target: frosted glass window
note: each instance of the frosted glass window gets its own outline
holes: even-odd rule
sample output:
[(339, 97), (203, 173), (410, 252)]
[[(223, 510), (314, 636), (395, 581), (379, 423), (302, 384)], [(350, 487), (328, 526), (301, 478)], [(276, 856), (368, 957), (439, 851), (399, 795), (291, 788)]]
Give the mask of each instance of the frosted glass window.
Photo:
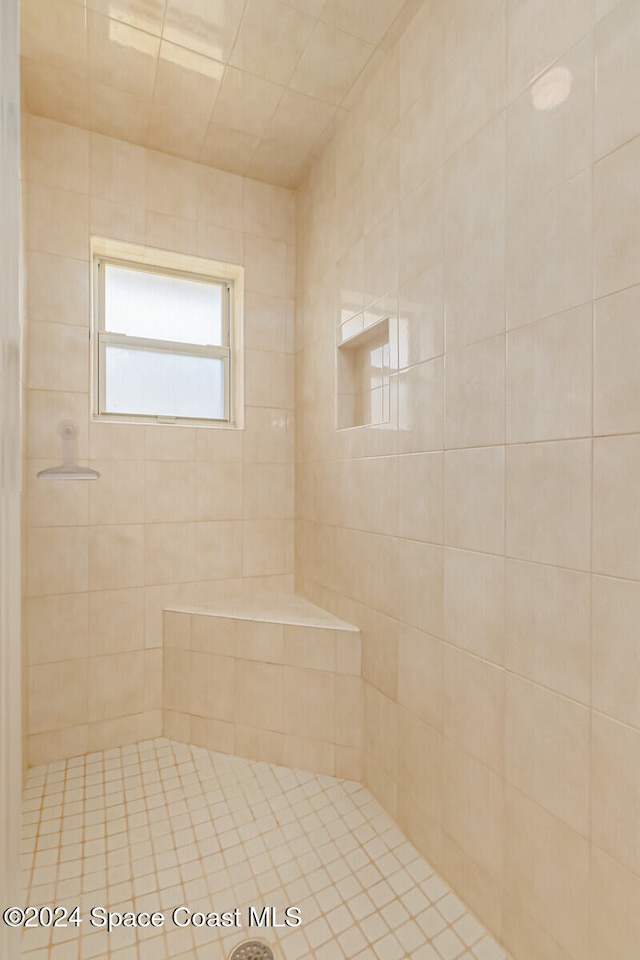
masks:
[(106, 346), (105, 367), (106, 373), (105, 396), (105, 412), (110, 413), (197, 419), (221, 419), (225, 416), (224, 403), (224, 360), (217, 358), (175, 354), (114, 346)]
[(164, 269), (132, 260), (95, 256), (94, 261), (95, 297), (94, 342), (95, 378), (94, 402), (97, 415), (111, 418), (200, 422), (231, 421), (231, 390), (230, 383), (231, 357), (233, 280), (198, 274), (190, 275), (187, 263), (179, 269)]
[(105, 331), (152, 339), (204, 345), (223, 344), (222, 287), (218, 284), (152, 272), (145, 272), (118, 265), (105, 263), (104, 326)]

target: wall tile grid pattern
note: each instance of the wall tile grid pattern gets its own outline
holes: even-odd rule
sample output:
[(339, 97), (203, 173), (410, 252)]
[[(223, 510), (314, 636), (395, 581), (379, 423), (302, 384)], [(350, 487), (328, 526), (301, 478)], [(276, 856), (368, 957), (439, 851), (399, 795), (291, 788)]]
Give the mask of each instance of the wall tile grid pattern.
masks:
[[(28, 903), (78, 903), (83, 920), (81, 927), (25, 929), (22, 943), (24, 960), (223, 960), (237, 943), (250, 939), (266, 940), (280, 960), (509, 960), (508, 956), (418, 852), (362, 784), (238, 758), (160, 739), (31, 769), (26, 792), (23, 840), (23, 872)], [(167, 919), (163, 928), (99, 930), (89, 924), (89, 911), (98, 905), (116, 911), (161, 911)], [(170, 920), (173, 909), (182, 905), (204, 913), (240, 910), (243, 928), (177, 927)], [(299, 907), (303, 922), (298, 928), (248, 928), (249, 907), (275, 907), (280, 924), (287, 906)]]
[(317, 627), (309, 624), (280, 623), (176, 611), (164, 611), (164, 682), (163, 686), (164, 734), (174, 739), (231, 754), (355, 780), (362, 778), (362, 733), (363, 711), (360, 634), (356, 629)]
[[(412, 840), (519, 960), (634, 960), (640, 940), (640, 702), (638, 618), (640, 614), (640, 189), (637, 173), (640, 160), (640, 7), (635, 0), (426, 0), (298, 192), (297, 359), (296, 587), (299, 593), (363, 629), (365, 782)], [(336, 326), (385, 298), (392, 305), (393, 341), (389, 423), (336, 432), (334, 390)]]
[[(122, 744), (162, 733), (162, 609), (170, 603), (203, 603), (250, 588), (290, 584), (293, 571), (293, 391), (294, 197), (290, 192), (45, 119), (26, 115), (27, 359), (25, 508), (26, 528), (25, 622), (29, 656), (29, 762), (38, 763)], [(89, 235), (94, 234), (240, 264), (245, 267), (245, 431), (97, 422), (90, 421), (89, 376)], [(96, 483), (36, 481), (37, 470), (60, 461), (61, 449), (57, 426), (62, 419), (72, 419), (79, 427), (78, 458), (102, 474)]]

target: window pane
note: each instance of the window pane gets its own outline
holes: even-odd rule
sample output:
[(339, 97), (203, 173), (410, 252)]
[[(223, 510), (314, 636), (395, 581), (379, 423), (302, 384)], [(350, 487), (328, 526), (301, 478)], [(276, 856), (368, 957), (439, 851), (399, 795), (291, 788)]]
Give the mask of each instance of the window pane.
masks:
[(224, 419), (224, 361), (218, 358), (196, 357), (112, 346), (105, 346), (105, 413), (114, 413), (193, 418)]
[(133, 336), (205, 345), (222, 345), (224, 326), (222, 320), (222, 287), (218, 284), (140, 271), (105, 263), (105, 330)]

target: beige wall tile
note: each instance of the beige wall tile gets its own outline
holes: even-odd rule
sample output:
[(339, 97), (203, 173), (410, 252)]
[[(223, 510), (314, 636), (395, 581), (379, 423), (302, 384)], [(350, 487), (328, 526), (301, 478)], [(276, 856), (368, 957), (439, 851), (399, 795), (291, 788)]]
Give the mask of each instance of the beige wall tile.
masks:
[(246, 725), (275, 732), (283, 732), (285, 707), (284, 696), (284, 669), (281, 665), (244, 661), (235, 661), (235, 685), (231, 686), (230, 695), (232, 699), (232, 716), (235, 723)]
[(144, 576), (146, 585), (171, 584), (179, 582), (188, 582), (194, 579), (194, 559), (196, 539), (195, 524), (187, 523), (153, 524), (146, 523), (143, 528), (144, 540)]
[(70, 324), (89, 327), (89, 271), (87, 262), (48, 253), (33, 252), (28, 254), (26, 267), (28, 279), (26, 291), (26, 309), (30, 321), (36, 321)]
[(593, 520), (593, 567), (595, 572), (636, 579), (640, 574), (640, 549), (637, 535), (640, 522), (640, 505), (636, 480), (638, 467), (640, 463), (640, 438), (636, 436), (598, 438), (594, 441)]
[(69, 757), (81, 756), (87, 753), (89, 728), (87, 724), (82, 724), (77, 726), (28, 736), (28, 752), (29, 762), (32, 767)]
[(592, 1), (572, 0), (558, 4), (545, 0), (527, 0), (523, 3), (517, 3), (509, 2), (509, 20), (508, 43), (509, 47), (508, 84), (510, 97), (514, 97), (541, 71), (569, 49), (594, 26), (594, 5)]
[(640, 271), (638, 267), (638, 251), (640, 247), (640, 232), (638, 212), (640, 205), (640, 190), (635, 173), (640, 155), (640, 138), (637, 137), (597, 163), (594, 168), (593, 204), (594, 256), (594, 294), (599, 297), (636, 283), (640, 280)]
[(593, 712), (592, 727), (591, 835), (593, 844), (637, 875), (640, 871), (640, 822), (637, 800), (640, 783), (638, 757), (640, 749), (640, 731)]
[(470, 344), (504, 332), (506, 325), (505, 302), (505, 236), (504, 225), (500, 223), (448, 256), (445, 263), (445, 295), (446, 341), (447, 351), (456, 350)]
[(599, 434), (640, 431), (638, 383), (636, 375), (637, 365), (640, 354), (640, 329), (637, 323), (637, 316), (640, 305), (640, 287), (636, 286), (595, 302), (594, 371), (594, 433)]
[(587, 947), (589, 860), (588, 841), (514, 789), (506, 786), (506, 835), (505, 884), (508, 893), (505, 904), (504, 937), (508, 949), (534, 951), (533, 956), (542, 956), (551, 960), (583, 956)]
[[(243, 552), (243, 543), (242, 538), (243, 524), (237, 521), (203, 522), (195, 525), (195, 541), (196, 551), (195, 578), (201, 580), (215, 580), (242, 576)], [(193, 579), (193, 556), (191, 562), (192, 575), (189, 579)]]
[(283, 764), (284, 748), (286, 739), (283, 734), (258, 729), (243, 725), (233, 724), (233, 742), (235, 754), (266, 762)]
[(398, 692), (397, 696), (399, 705), (411, 712), (438, 731), (442, 731), (444, 724), (444, 689), (443, 685), (445, 648), (442, 641), (412, 628), (401, 626), (398, 635)]
[(593, 322), (591, 305), (585, 305), (567, 313), (529, 324), (507, 334), (507, 438), (510, 443), (588, 436), (591, 432), (592, 386), (592, 358)]
[(503, 558), (447, 548), (445, 552), (444, 569), (445, 639), (456, 646), (499, 665), (504, 665), (505, 635), (505, 562)]
[(141, 460), (92, 460), (92, 466), (101, 474), (97, 483), (89, 485), (89, 516), (92, 524), (110, 524), (134, 523), (144, 517), (145, 501), (144, 470), (145, 466)]
[(190, 618), (191, 625), (190, 632), (190, 648), (196, 651), (230, 657), (236, 656), (235, 645), (235, 634), (238, 621), (222, 617), (199, 616), (194, 614)]
[(518, 675), (587, 705), (590, 701), (590, 575), (557, 567), (508, 560), (506, 564), (505, 594), (506, 600), (506, 630), (505, 664), (507, 669)]
[(88, 238), (89, 234), (89, 204), (87, 195), (82, 193), (33, 182), (28, 193), (27, 232), (27, 244), (29, 250), (77, 259), (86, 260), (89, 254)]
[(504, 115), (500, 115), (487, 125), (451, 158), (446, 168), (445, 232), (446, 246), (448, 252), (468, 243), (505, 219), (505, 124)]
[(114, 719), (142, 712), (144, 708), (145, 668), (144, 652), (134, 651), (93, 657), (88, 662), (89, 720), (96, 721)]
[(86, 592), (89, 584), (89, 532), (87, 527), (58, 527), (54, 528), (32, 528), (27, 533), (27, 571), (26, 594), (32, 596)]
[(32, 322), (29, 327), (29, 365), (28, 386), (36, 390), (61, 390), (86, 392), (89, 388), (89, 339), (87, 329), (69, 324)]
[[(442, 169), (430, 179), (420, 184), (400, 205), (399, 222), (399, 281), (403, 283), (421, 273), (427, 268), (441, 261), (443, 255), (444, 237), (444, 185)], [(387, 189), (385, 183), (383, 190), (383, 196)]]
[(115, 524), (91, 527), (89, 531), (89, 582), (91, 590), (102, 590), (145, 585), (145, 557), (144, 552), (145, 530), (143, 524)]
[(497, 773), (502, 773), (504, 761), (505, 709), (504, 670), (452, 647), (447, 647), (445, 651), (444, 674), (445, 696), (444, 732), (446, 737)]
[(30, 666), (61, 661), (80, 659), (88, 655), (88, 594), (74, 594), (33, 597), (26, 600), (24, 608), (24, 628)]
[[(446, 833), (461, 850), (490, 877), (498, 888), (503, 882), (505, 813), (504, 808), (504, 780), (485, 766), (451, 743), (445, 740), (444, 777), (444, 828)], [(478, 803), (468, 803), (471, 796), (477, 799)]]
[(145, 608), (143, 587), (116, 590), (92, 591), (89, 595), (89, 629), (87, 641), (87, 648), (91, 656), (104, 655), (142, 649), (144, 645), (144, 622)]
[(77, 726), (88, 722), (89, 700), (87, 679), (88, 659), (80, 659), (71, 661), (35, 665), (29, 668), (29, 684), (28, 688), (29, 702), (29, 728), (32, 735), (68, 727)]
[(443, 539), (444, 513), (443, 487), (444, 483), (443, 456), (440, 452), (405, 456), (398, 458), (398, 532), (400, 536), (435, 543), (441, 543)]
[(622, 960), (633, 960), (640, 937), (639, 912), (640, 902), (640, 881), (637, 876), (629, 872), (594, 847), (591, 854), (590, 877), (590, 947), (593, 960), (607, 960), (612, 954)]
[(136, 243), (143, 244), (145, 239), (145, 212), (142, 206), (132, 206), (92, 197), (90, 203), (90, 229), (92, 234)]
[[(167, 610), (163, 612), (163, 643), (164, 649), (172, 649), (187, 650), (191, 649), (192, 625), (192, 618), (190, 614)], [(197, 619), (205, 619), (193, 617), (194, 621)], [(194, 646), (193, 649), (199, 649)]]
[(192, 652), (189, 658), (189, 686), (190, 712), (194, 715), (215, 720), (233, 721), (235, 706), (234, 699), (234, 683), (237, 678), (236, 662), (231, 658)]
[(595, 90), (593, 36), (589, 35), (565, 54), (535, 80), (508, 108), (507, 117), (508, 164), (507, 179), (508, 206), (510, 213), (529, 204), (534, 197), (541, 196), (573, 177), (592, 163), (594, 94)]
[[(185, 714), (189, 713), (191, 705), (190, 676), (190, 655), (185, 651), (166, 647), (163, 652), (164, 661), (163, 668), (163, 708), (168, 711), (179, 711)], [(187, 729), (186, 734), (188, 739), (191, 732)]]
[(402, 371), (391, 378), (391, 383), (397, 386), (399, 431), (398, 442), (403, 453), (432, 451), (442, 449), (443, 445), (444, 369), (443, 358), (439, 358), (421, 363)]
[(96, 133), (90, 133), (90, 183), (92, 197), (130, 206), (144, 206), (146, 185), (145, 152), (141, 147)]
[(336, 672), (336, 631), (327, 629), (289, 625), (284, 625), (283, 662), (289, 666)]
[(395, 700), (397, 696), (398, 668), (398, 639), (399, 627), (395, 620), (366, 609), (359, 618), (362, 632), (362, 676), (367, 682)]
[(196, 481), (195, 464), (187, 462), (171, 461), (157, 462), (146, 460), (144, 467), (144, 518), (146, 522), (163, 522), (190, 521), (196, 519)]
[[(441, 355), (444, 351), (443, 269), (442, 263), (440, 262), (429, 267), (401, 285), (399, 293), (398, 314), (398, 348), (397, 366), (401, 369)], [(391, 363), (392, 367), (396, 365), (392, 356)]]
[(283, 738), (282, 750), (283, 762), (287, 766), (299, 769), (316, 771), (328, 776), (335, 776), (335, 759), (336, 749), (334, 745), (323, 741), (317, 741), (286, 734)]
[(590, 718), (587, 708), (550, 691), (507, 673), (506, 678), (506, 701), (505, 778), (522, 793), (534, 800), (577, 832), (587, 837), (589, 832), (589, 764)]
[(583, 440), (557, 443), (541, 443), (512, 446), (507, 449), (506, 547), (508, 555), (518, 558), (588, 570), (590, 563), (591, 516), (591, 441)]
[(280, 623), (273, 623), (254, 620), (246, 620), (238, 619), (234, 625), (234, 632), (233, 655), (238, 658), (263, 662), (280, 664), (284, 662), (284, 636), (285, 626)]
[(89, 193), (89, 135), (86, 130), (49, 120), (41, 116), (28, 116), (27, 161), (26, 173), (30, 182), (36, 182), (63, 189), (84, 193)]
[(469, 346), (461, 350), (448, 353), (446, 363), (445, 409), (445, 435), (447, 448), (479, 446), (504, 442), (505, 428), (505, 336), (501, 335)]
[(636, 670), (631, 667), (638, 662), (640, 654), (637, 625), (640, 614), (640, 584), (633, 582), (594, 576), (592, 590), (593, 623), (592, 628), (592, 693), (593, 707), (611, 717), (636, 727), (640, 727), (640, 679)]
[(25, 463), (25, 495), (24, 506), (30, 527), (69, 526), (87, 525), (89, 518), (89, 492), (90, 484), (82, 484), (44, 481), (37, 478), (37, 473), (52, 466), (51, 460), (30, 460)]
[(310, 739), (335, 742), (336, 693), (335, 675), (324, 671), (310, 670), (286, 666), (284, 670), (284, 730), (287, 734), (305, 737)]
[(591, 238), (592, 179), (590, 170), (586, 170), (512, 216), (507, 225), (507, 322), (510, 329), (528, 322), (562, 312), (590, 300), (592, 295)]
[(363, 684), (360, 677), (352, 677), (336, 676), (335, 681), (335, 733), (334, 738), (337, 744), (354, 747), (354, 749), (361, 750), (363, 735)]
[[(445, 72), (446, 105), (445, 110), (446, 152), (449, 156), (503, 108), (506, 94), (505, 86), (507, 46), (506, 41), (506, 2), (486, 4), (482, 15), (476, 18), (475, 29), (472, 36), (462, 37), (463, 29), (448, 23), (447, 47), (448, 61)], [(473, 13), (467, 20), (474, 20)]]
[(640, 112), (634, 97), (630, 94), (640, 80), (638, 62), (635, 53), (640, 37), (640, 19), (636, 5), (627, 0), (619, 5), (596, 27), (595, 36), (598, 82), (596, 94), (595, 148), (597, 157), (602, 157), (636, 135), (640, 129)]
[(504, 549), (504, 524), (505, 520), (504, 479), (505, 464), (504, 449), (492, 448), (448, 452), (445, 456), (445, 544), (467, 549), (501, 554)]

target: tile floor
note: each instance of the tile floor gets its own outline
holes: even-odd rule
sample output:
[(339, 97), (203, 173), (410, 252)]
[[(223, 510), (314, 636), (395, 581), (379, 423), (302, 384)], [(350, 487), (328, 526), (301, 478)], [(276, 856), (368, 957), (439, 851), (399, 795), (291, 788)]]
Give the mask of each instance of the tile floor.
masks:
[[(81, 926), (32, 928), (23, 932), (23, 956), (29, 960), (225, 960), (236, 944), (248, 939), (263, 939), (273, 947), (276, 960), (507, 960), (506, 955), (403, 835), (363, 785), (224, 755), (161, 739), (31, 769), (25, 794), (23, 860), (26, 905), (79, 907)], [(110, 933), (91, 925), (90, 911), (97, 906), (118, 913), (148, 911), (165, 915), (163, 927), (116, 929)], [(181, 905), (206, 913), (239, 910), (242, 928), (174, 926), (171, 911)], [(284, 908), (299, 907), (303, 922), (299, 927), (259, 928), (247, 926), (250, 908), (276, 907), (278, 923), (284, 922)]]

